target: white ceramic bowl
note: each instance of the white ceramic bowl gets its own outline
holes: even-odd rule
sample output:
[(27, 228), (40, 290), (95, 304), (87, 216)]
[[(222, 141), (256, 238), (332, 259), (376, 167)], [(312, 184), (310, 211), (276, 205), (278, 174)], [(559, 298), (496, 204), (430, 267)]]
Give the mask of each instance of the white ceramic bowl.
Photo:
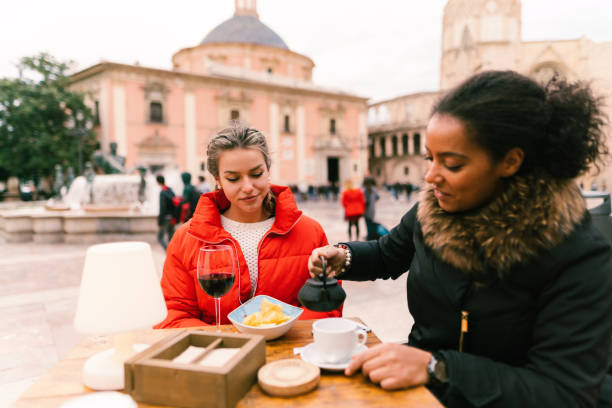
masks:
[[(303, 309), (291, 305), (269, 296), (263, 295), (257, 295), (228, 314), (228, 318), (237, 329), (241, 332), (251, 334), (256, 334), (264, 336), (266, 340), (270, 340), (275, 339), (285, 334), (294, 324), (302, 313)], [(246, 315), (254, 313), (260, 310), (261, 303), (264, 298), (274, 304), (280, 305), (284, 314), (290, 317), (289, 320), (281, 324), (268, 327), (258, 327), (241, 324)]]

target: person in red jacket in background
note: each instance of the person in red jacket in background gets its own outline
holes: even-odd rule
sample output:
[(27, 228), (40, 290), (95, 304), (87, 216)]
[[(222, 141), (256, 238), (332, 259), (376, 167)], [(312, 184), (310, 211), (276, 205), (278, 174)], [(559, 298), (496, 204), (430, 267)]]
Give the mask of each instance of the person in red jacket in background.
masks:
[(348, 222), (348, 228), (349, 240), (352, 240), (352, 228), (354, 225), (356, 232), (355, 238), (359, 241), (359, 220), (365, 211), (365, 198), (362, 190), (358, 188), (355, 188), (351, 179), (345, 181), (345, 189), (341, 197), (341, 203), (345, 210), (345, 218)]
[[(202, 290), (197, 281), (197, 257), (200, 247), (209, 244), (227, 244), (233, 248), (236, 258), (235, 278), (232, 288), (221, 300), (221, 324), (228, 324), (227, 314), (255, 295), (267, 295), (296, 306), (300, 306), (296, 295), (309, 277), (308, 259), (312, 250), (328, 243), (325, 233), (318, 222), (306, 216), (298, 209), (289, 187), (271, 185), (269, 172), (271, 163), (265, 136), (257, 130), (234, 124), (212, 137), (207, 149), (207, 165), (217, 184), (217, 189), (201, 196), (192, 218), (178, 229), (168, 247), (161, 284), (168, 310), (167, 318), (154, 328), (189, 327), (215, 324), (215, 312), (214, 299)], [(341, 316), (342, 306), (331, 312), (315, 312), (306, 309), (299, 318), (306, 319)]]

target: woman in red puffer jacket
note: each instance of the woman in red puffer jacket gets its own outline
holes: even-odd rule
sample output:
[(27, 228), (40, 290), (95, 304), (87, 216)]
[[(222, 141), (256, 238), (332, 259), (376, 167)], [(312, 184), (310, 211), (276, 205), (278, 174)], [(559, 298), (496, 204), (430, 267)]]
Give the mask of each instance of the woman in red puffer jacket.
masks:
[(362, 190), (353, 186), (353, 183), (350, 179), (345, 182), (345, 189), (341, 197), (341, 202), (345, 210), (345, 218), (349, 224), (348, 229), (349, 241), (352, 240), (352, 227), (355, 226), (355, 238), (359, 241), (359, 220), (365, 211), (365, 198)]
[[(220, 189), (201, 196), (192, 219), (177, 231), (169, 244), (161, 283), (168, 310), (168, 317), (155, 328), (202, 326), (215, 323), (214, 299), (200, 288), (197, 278), (197, 261), (199, 248), (207, 244), (226, 244), (232, 247), (237, 257), (236, 274), (232, 288), (221, 300), (221, 324), (228, 324), (227, 314), (254, 296), (264, 294), (296, 306), (300, 306), (297, 297), (298, 291), (309, 277), (307, 261), (313, 249), (327, 244), (327, 238), (319, 223), (303, 214), (298, 208), (289, 187), (270, 185), (269, 175), (270, 161), (265, 136), (255, 129), (235, 125), (222, 131), (210, 140), (207, 153), (208, 168)], [(341, 316), (341, 308), (331, 312), (316, 312), (305, 310), (300, 319), (307, 319)]]

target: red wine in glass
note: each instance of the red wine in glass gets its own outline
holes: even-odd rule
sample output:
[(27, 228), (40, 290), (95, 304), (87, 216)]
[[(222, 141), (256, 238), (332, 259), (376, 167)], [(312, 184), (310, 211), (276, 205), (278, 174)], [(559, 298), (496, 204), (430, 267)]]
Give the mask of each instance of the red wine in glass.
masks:
[(205, 292), (211, 296), (216, 298), (220, 298), (228, 292), (232, 286), (234, 281), (234, 275), (227, 273), (214, 273), (212, 274), (199, 276), (198, 280), (200, 285)]
[(197, 278), (200, 286), (206, 293), (214, 298), (215, 302), (215, 316), (217, 331), (220, 331), (221, 310), (220, 305), (221, 297), (227, 293), (232, 287), (234, 280), (234, 269), (235, 261), (233, 247), (228, 245), (206, 245), (201, 247), (198, 254), (197, 273)]

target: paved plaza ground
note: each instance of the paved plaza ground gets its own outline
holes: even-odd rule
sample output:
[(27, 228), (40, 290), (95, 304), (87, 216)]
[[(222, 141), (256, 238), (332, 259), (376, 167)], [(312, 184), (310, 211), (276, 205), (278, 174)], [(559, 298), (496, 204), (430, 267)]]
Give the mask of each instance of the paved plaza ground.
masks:
[[(0, 407), (10, 406), (14, 400), (81, 340), (82, 336), (74, 331), (73, 322), (85, 253), (87, 245), (49, 244), (0, 244)], [(344, 282), (347, 295), (343, 315), (360, 317), (384, 341), (404, 342), (413, 322), (408, 316), (405, 289), (406, 274), (396, 281), (354, 282)], [(307, 214), (320, 222), (332, 243), (348, 239), (347, 226), (343, 218), (343, 212), (338, 201), (300, 202), (300, 208)], [(389, 228), (396, 224), (413, 203), (414, 193), (411, 201), (405, 195), (396, 201), (383, 191), (377, 206), (377, 220)], [(153, 250), (156, 266), (161, 277), (165, 254), (160, 245), (154, 243)], [(365, 223), (361, 220), (361, 236), (365, 236)]]

